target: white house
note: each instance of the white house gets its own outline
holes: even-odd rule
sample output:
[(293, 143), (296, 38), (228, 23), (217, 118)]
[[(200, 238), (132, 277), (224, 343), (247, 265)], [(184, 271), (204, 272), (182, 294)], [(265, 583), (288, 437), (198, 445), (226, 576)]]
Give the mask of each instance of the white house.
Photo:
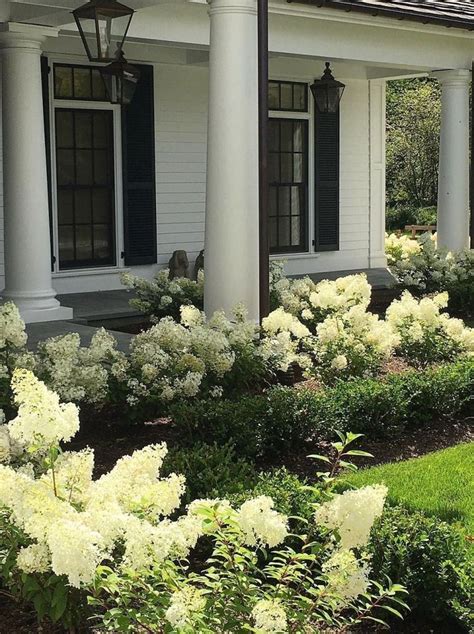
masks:
[[(5, 289), (2, 295), (17, 302), (27, 322), (70, 319), (71, 309), (60, 306), (55, 294), (117, 289), (124, 269), (146, 277), (166, 265), (174, 249), (185, 249), (192, 260), (205, 245), (207, 310), (247, 302), (252, 316), (258, 315), (257, 0), (123, 0), (136, 11), (123, 49), (129, 61), (142, 70), (135, 97), (124, 111), (107, 101), (97, 67), (89, 62), (70, 12), (82, 4), (81, 0), (0, 0), (1, 95), (3, 153), (1, 268)], [(385, 267), (384, 244), (385, 174), (385, 84), (389, 79), (433, 74), (443, 87), (438, 235), (441, 243), (455, 250), (469, 245), (469, 93), (474, 46), (474, 11), (469, 1), (379, 0), (271, 0), (269, 22), (270, 79), (269, 90), (270, 235), (272, 256), (285, 257), (289, 274)], [(337, 116), (317, 115), (309, 86), (328, 60), (336, 78), (347, 86)]]

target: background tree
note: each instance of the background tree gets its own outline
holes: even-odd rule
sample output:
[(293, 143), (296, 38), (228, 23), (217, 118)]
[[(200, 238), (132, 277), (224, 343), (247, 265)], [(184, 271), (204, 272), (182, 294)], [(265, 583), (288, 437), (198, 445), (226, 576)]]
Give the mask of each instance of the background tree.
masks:
[(388, 228), (401, 228), (408, 223), (430, 224), (435, 218), (435, 209), (437, 198), (437, 189), (441, 108), (441, 95), (438, 82), (428, 79), (413, 79), (388, 82), (387, 87), (387, 222)]

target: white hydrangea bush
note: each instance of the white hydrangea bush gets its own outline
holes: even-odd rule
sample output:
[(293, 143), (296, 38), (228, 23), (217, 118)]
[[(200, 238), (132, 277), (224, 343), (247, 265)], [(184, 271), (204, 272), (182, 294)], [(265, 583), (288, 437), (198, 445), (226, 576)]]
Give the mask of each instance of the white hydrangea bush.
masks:
[(355, 305), (346, 312), (338, 315), (328, 317), (317, 326), (314, 344), (315, 371), (326, 383), (338, 379), (356, 376), (372, 376), (378, 373), (383, 363), (389, 359), (399, 342), (399, 337), (393, 330), (390, 324), (376, 315), (367, 311), (363, 305)]
[(446, 250), (437, 248), (436, 235), (425, 234), (416, 239), (393, 235), (386, 237), (386, 251), (390, 268), (399, 288), (409, 290), (413, 295), (420, 296), (445, 291), (449, 292), (450, 310), (463, 315), (472, 314), (474, 307), (474, 250), (470, 249), (454, 253)]
[[(7, 587), (30, 599), (37, 608), (43, 602), (40, 613), (74, 626), (74, 618), (84, 610), (86, 596), (101, 629), (116, 632), (145, 631), (195, 632), (235, 631), (236, 622), (247, 631), (262, 632), (316, 631), (336, 623), (358, 623), (375, 604), (396, 604), (401, 587), (393, 586), (385, 590), (369, 581), (369, 564), (360, 551), (367, 542), (372, 522), (381, 514), (386, 493), (384, 487), (370, 487), (342, 495), (325, 492), (326, 501), (317, 508), (314, 521), (326, 537), (326, 546), (322, 549), (320, 540), (313, 543), (307, 534), (298, 538), (303, 546), (296, 551), (285, 543), (289, 533), (288, 519), (276, 510), (271, 498), (262, 496), (249, 500), (235, 510), (227, 500), (195, 500), (179, 518), (174, 515), (186, 485), (183, 477), (173, 473), (166, 478), (160, 477), (160, 470), (167, 451), (164, 444), (151, 445), (119, 459), (111, 471), (94, 480), (94, 451), (63, 451), (60, 444), (73, 438), (79, 428), (78, 406), (63, 402), (27, 369), (15, 370), (12, 387), (18, 409), (17, 417), (1, 427), (22, 450), (13, 456), (3, 452), (0, 467), (0, 551), (8, 551), (9, 565), (0, 569)], [(193, 554), (202, 537), (212, 546), (212, 554), (202, 561), (202, 548), (193, 564)], [(43, 593), (43, 587), (55, 588), (54, 594)]]
[(139, 277), (129, 273), (124, 273), (121, 278), (122, 285), (133, 291), (135, 296), (130, 301), (131, 306), (149, 316), (154, 322), (164, 317), (170, 316), (179, 321), (180, 309), (182, 305), (192, 305), (202, 309), (204, 293), (204, 274), (201, 270), (196, 281), (186, 278), (179, 278), (169, 279), (169, 269), (163, 269), (156, 273), (151, 280)]
[(317, 325), (330, 316), (343, 314), (354, 306), (360, 306), (367, 309), (371, 299), (371, 287), (365, 274), (356, 274), (342, 277), (335, 280), (323, 280), (316, 283), (308, 277), (300, 279), (290, 279), (282, 276), (275, 284), (275, 292), (280, 306), (287, 312), (298, 318), (314, 335)]
[(408, 291), (404, 291), (400, 300), (394, 300), (387, 310), (386, 321), (399, 339), (397, 352), (413, 365), (426, 365), (430, 363), (454, 360), (459, 357), (474, 357), (474, 329), (467, 327), (461, 319), (452, 318), (445, 312), (441, 312), (448, 306), (448, 292), (440, 293), (430, 297), (425, 297), (419, 300)]
[(12, 372), (18, 361), (24, 354), (27, 340), (27, 336), (24, 322), (20, 315), (19, 310), (13, 302), (6, 302), (0, 305), (0, 377), (2, 396), (0, 400), (0, 406), (7, 406), (9, 399), (9, 386)]

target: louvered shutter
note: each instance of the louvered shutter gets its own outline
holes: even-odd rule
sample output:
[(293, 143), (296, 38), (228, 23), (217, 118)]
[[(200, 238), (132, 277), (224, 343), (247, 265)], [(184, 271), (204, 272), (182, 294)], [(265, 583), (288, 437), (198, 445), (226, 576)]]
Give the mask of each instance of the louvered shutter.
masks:
[(153, 66), (139, 65), (140, 77), (133, 100), (122, 112), (122, 137), (124, 228), (124, 240), (125, 246), (124, 261), (126, 265), (155, 264), (157, 257), (156, 234), (155, 157)]
[(50, 112), (49, 83), (49, 61), (47, 57), (41, 55), (41, 75), (42, 87), (43, 109), (45, 141), (46, 164), (48, 187), (48, 199), (49, 217), (50, 239), (51, 261), (51, 270), (54, 270), (54, 244), (52, 228), (53, 224), (52, 219), (52, 190), (51, 167)]
[(339, 249), (339, 168), (340, 120), (339, 113), (321, 113), (316, 110), (315, 119), (315, 251), (333, 251)]

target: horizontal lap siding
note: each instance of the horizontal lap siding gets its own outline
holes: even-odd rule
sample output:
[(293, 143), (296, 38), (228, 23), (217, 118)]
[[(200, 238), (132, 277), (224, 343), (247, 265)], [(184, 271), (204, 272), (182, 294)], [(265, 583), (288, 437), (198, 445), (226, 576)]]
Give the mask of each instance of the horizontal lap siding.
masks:
[(208, 82), (207, 69), (198, 67), (164, 66), (155, 66), (155, 109), (157, 220), (158, 246), (158, 264), (166, 265), (174, 249), (185, 249), (191, 263), (204, 245), (204, 229), (206, 186), (207, 93)]
[(341, 140), (340, 165), (341, 169), (340, 192), (340, 251), (356, 251), (365, 250), (368, 258), (369, 238), (369, 177), (368, 82), (363, 80), (346, 80), (346, 89), (341, 102)]

